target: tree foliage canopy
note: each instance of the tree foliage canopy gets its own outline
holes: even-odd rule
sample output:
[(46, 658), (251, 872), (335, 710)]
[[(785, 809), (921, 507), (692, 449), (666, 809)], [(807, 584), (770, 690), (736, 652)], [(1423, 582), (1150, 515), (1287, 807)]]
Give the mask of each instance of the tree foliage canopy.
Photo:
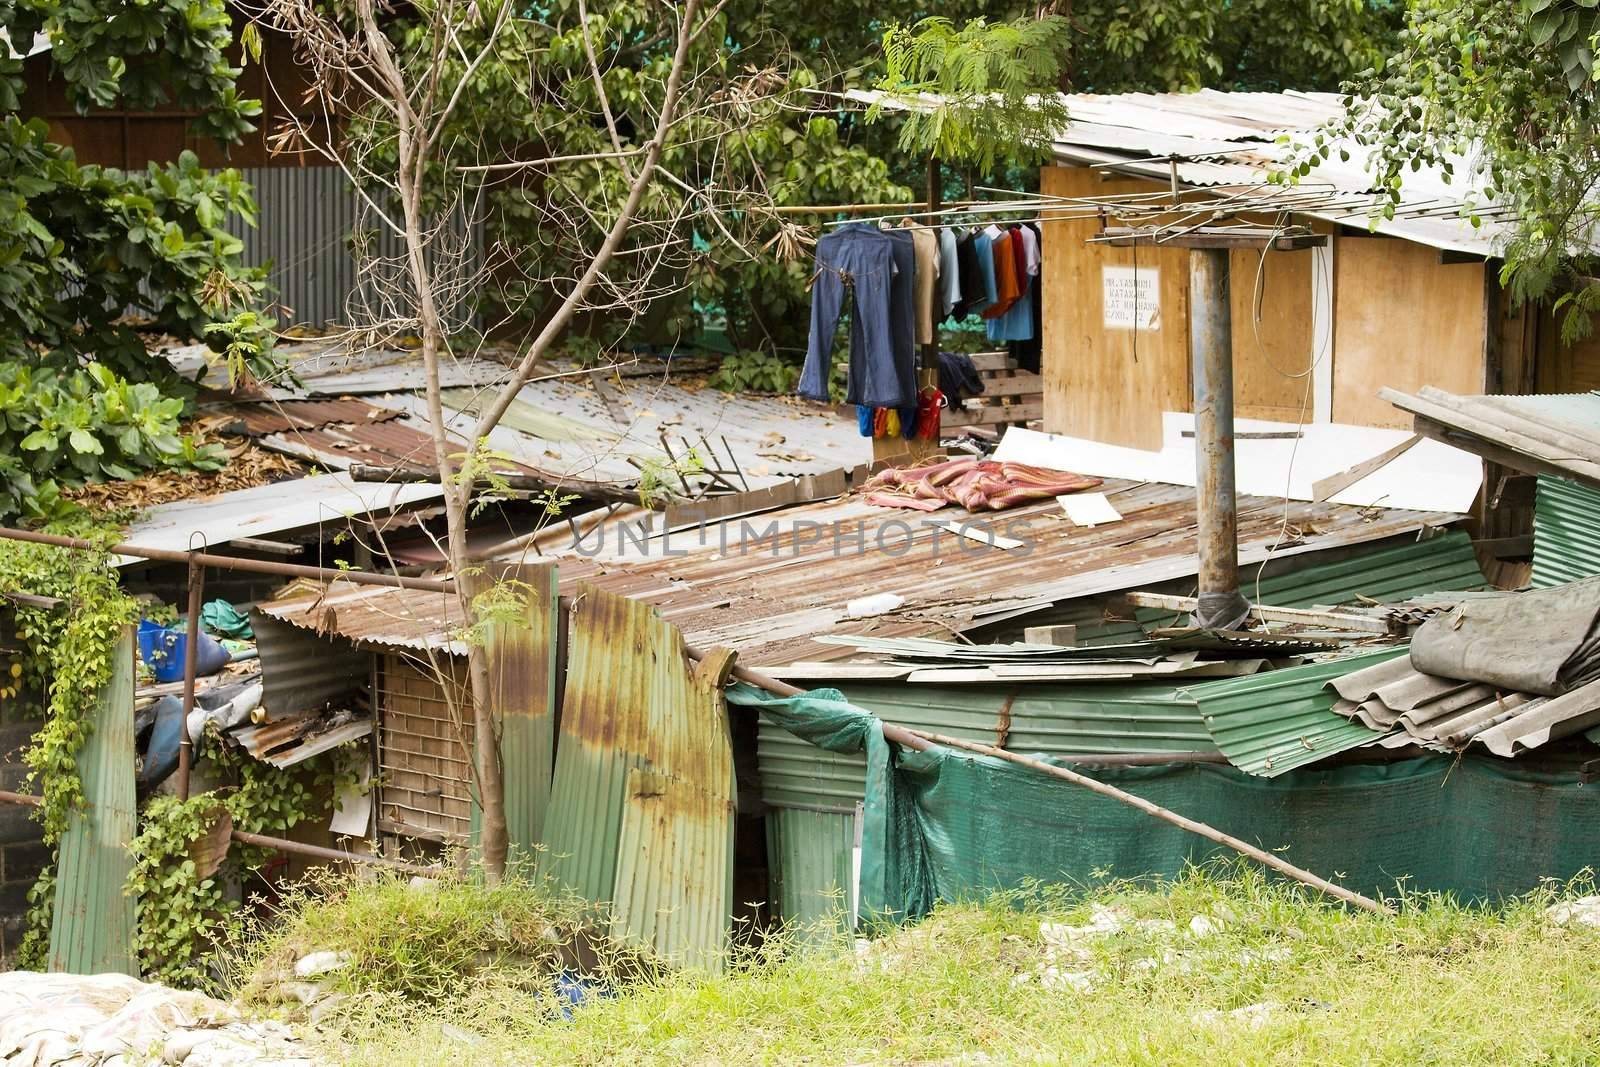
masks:
[[(154, 465), (192, 465), (207, 454), (176, 432), (176, 413), (162, 395), (187, 395), (168, 364), (149, 358), (141, 335), (126, 318), (130, 312), (150, 320), (152, 329), (187, 340), (259, 301), (265, 273), (240, 266), (241, 241), (226, 230), (230, 217), (253, 221), (256, 203), (236, 170), (205, 171), (192, 153), (133, 172), (78, 163), (71, 150), (51, 141), (44, 121), (23, 116), (24, 60), (8, 52), (0, 61), (0, 392), (11, 399), (0, 417), (0, 440), (16, 444), (0, 453), (0, 519), (21, 512), (45, 516), (60, 513), (59, 486), (131, 475)], [(196, 131), (229, 142), (251, 132), (260, 103), (239, 98), (235, 83), (239, 70), (224, 58), (234, 38), (223, 0), (68, 0), (0, 0), (0, 25), (18, 52), (47, 45), (35, 62), (46, 62), (69, 103), (82, 112), (114, 107), (192, 109)], [(254, 352), (270, 349), (263, 324), (255, 324)], [(247, 369), (264, 373), (272, 364), (262, 356)], [(144, 412), (123, 411), (129, 402)]]
[(1600, 99), (1596, 92), (1595, 35), (1600, 29), (1600, 11), (1591, 0), (1417, 0), (1410, 10), (1398, 51), (1380, 68), (1359, 79), (1340, 130), (1372, 150), (1375, 182), (1395, 201), (1407, 172), (1434, 165), (1462, 184), (1476, 183), (1475, 206), (1494, 200), (1510, 208), (1520, 228), (1506, 250), (1505, 279), (1519, 299), (1537, 298), (1562, 287), (1559, 303), (1574, 301), (1582, 314), (1566, 318), (1568, 332), (1587, 330), (1588, 313), (1600, 305), (1593, 288), (1570, 289), (1594, 257), (1586, 251), (1600, 211), (1594, 192), (1600, 177)]

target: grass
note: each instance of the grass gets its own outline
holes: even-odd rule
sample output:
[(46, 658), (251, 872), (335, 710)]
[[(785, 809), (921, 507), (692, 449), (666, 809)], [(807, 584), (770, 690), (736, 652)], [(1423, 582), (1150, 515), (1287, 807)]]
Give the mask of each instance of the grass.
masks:
[[(1585, 891), (1582, 885), (1530, 896), (1493, 911), (1467, 908), (1436, 898), (1410, 898), (1393, 919), (1348, 911), (1243, 870), (1190, 874), (1162, 886), (1115, 885), (1079, 895), (1049, 888), (941, 909), (922, 923), (874, 940), (822, 950), (768, 951), (721, 976), (634, 973), (615, 998), (591, 1000), (563, 1021), (548, 981), (478, 955), (471, 937), (512, 929), (518, 921), (551, 907), (524, 886), (488, 891), (464, 885), (423, 896), (391, 884), (346, 889), (336, 902), (301, 910), (256, 957), (258, 975), (296, 950), (360, 946), (375, 970), (349, 969), (339, 1010), (322, 1018), (321, 1047), (329, 1062), (384, 1064), (747, 1064), (1187, 1063), (1574, 1064), (1600, 1060), (1600, 930), (1580, 925), (1557, 926), (1544, 912), (1553, 899)], [(419, 987), (409, 989), (404, 965), (418, 947), (395, 933), (393, 907), (406, 915), (400, 934), (421, 922), (455, 963), (444, 979), (434, 961), (421, 965)], [(431, 901), (454, 918), (422, 920)], [(531, 944), (560, 942), (545, 926)], [(1116, 929), (1074, 934), (1067, 926)]]

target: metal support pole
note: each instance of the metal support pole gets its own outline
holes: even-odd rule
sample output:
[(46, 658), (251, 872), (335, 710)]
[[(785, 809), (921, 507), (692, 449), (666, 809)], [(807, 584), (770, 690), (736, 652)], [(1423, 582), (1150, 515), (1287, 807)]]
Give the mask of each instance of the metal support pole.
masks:
[(1237, 552), (1237, 508), (1235, 476), (1231, 324), (1228, 249), (1192, 249), (1190, 253), (1190, 345), (1192, 357), (1197, 479), (1198, 591), (1197, 625), (1231, 629), (1243, 621), (1250, 607), (1239, 591)]
[(188, 721), (195, 705), (195, 689), (199, 636), (199, 626), (203, 599), (205, 568), (198, 558), (193, 557), (189, 560), (185, 659), (182, 698), (182, 711), (176, 787), (178, 799), (185, 802), (190, 796), (190, 773), (193, 760)]

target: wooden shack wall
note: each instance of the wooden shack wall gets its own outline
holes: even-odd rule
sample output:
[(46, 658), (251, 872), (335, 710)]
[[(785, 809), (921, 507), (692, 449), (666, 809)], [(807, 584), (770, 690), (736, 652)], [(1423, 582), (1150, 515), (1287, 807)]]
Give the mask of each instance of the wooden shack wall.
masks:
[[(1094, 219), (1047, 219), (1042, 225), (1042, 362), (1045, 427), (1052, 431), (1140, 448), (1160, 448), (1163, 411), (1189, 409), (1188, 308), (1187, 253), (1180, 249), (1122, 248), (1084, 243), (1100, 229)], [(1107, 329), (1104, 325), (1102, 271), (1106, 266), (1159, 271), (1160, 311), (1156, 330)], [(1102, 180), (1098, 173), (1085, 168), (1045, 167), (1041, 174), (1041, 192), (1051, 196), (1095, 196), (1149, 191), (1154, 183), (1131, 179)]]
[(220, 145), (213, 139), (196, 135), (191, 124), (197, 113), (171, 104), (155, 109), (96, 109), (81, 115), (69, 102), (63, 81), (52, 77), (49, 55), (32, 56), (24, 65), (25, 89), (20, 108), (24, 117), (44, 119), (48, 124), (50, 141), (73, 148), (78, 162), (141, 170), (149, 164), (174, 162), (184, 149), (193, 150), (205, 167), (288, 167), (326, 163), (319, 155), (295, 152), (268, 152), (268, 138), (287, 124), (292, 108), (309, 127), (325, 127), (316, 108), (304, 101), (308, 69), (296, 60), (289, 37), (271, 29), (262, 31), (262, 59), (241, 63), (236, 44), (230, 51), (230, 61), (243, 67), (236, 86), (241, 97), (260, 100), (263, 114), (252, 120), (258, 129), (234, 145)]
[(1409, 429), (1412, 418), (1377, 396), (1383, 385), (1411, 393), (1427, 384), (1456, 393), (1480, 393), (1485, 387), (1486, 290), (1484, 261), (1445, 263), (1435, 248), (1396, 239), (1366, 236), (1340, 236), (1335, 245), (1333, 422)]
[[(1446, 263), (1434, 248), (1347, 231), (1332, 235), (1330, 256), (1295, 251), (1261, 254), (1247, 249), (1230, 253), (1236, 410), (1241, 417), (1293, 422), (1318, 416), (1356, 425), (1409, 427), (1409, 420), (1375, 395), (1384, 384), (1412, 391), (1426, 383), (1467, 394), (1484, 391), (1491, 359), (1502, 341), (1488, 338), (1486, 309), (1493, 305), (1483, 262)], [(1046, 430), (1147, 450), (1161, 447), (1161, 412), (1191, 410), (1188, 332), (1188, 252), (1180, 249), (1120, 248), (1084, 243), (1100, 229), (1094, 219), (1057, 219), (1044, 222), (1042, 365)], [(1110, 265), (1160, 270), (1160, 329), (1139, 331), (1105, 326), (1102, 270)], [(1158, 181), (1104, 177), (1090, 167), (1051, 166), (1040, 172), (1043, 194), (1078, 197), (1161, 191)], [(1311, 377), (1315, 291), (1332, 287), (1331, 404), (1316, 405)], [(1600, 341), (1570, 358), (1566, 381), (1600, 383)]]

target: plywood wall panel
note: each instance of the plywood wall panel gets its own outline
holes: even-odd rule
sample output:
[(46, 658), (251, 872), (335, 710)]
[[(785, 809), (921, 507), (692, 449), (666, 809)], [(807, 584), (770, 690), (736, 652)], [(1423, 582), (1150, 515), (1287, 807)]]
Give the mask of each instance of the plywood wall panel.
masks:
[[(1100, 230), (1095, 220), (1059, 219), (1043, 222), (1042, 370), (1045, 381), (1045, 429), (1131, 447), (1160, 448), (1163, 410), (1189, 410), (1188, 323), (1188, 253), (1182, 249), (1121, 248), (1085, 243)], [(1104, 326), (1102, 270), (1109, 266), (1159, 271), (1160, 303), (1158, 330), (1115, 329)], [(1052, 196), (1091, 196), (1159, 190), (1157, 183), (1131, 179), (1103, 180), (1098, 173), (1085, 168), (1049, 166), (1041, 170), (1041, 191)]]
[(1312, 415), (1308, 390), (1312, 337), (1312, 275), (1314, 255), (1310, 250), (1276, 251), (1264, 254), (1254, 249), (1236, 249), (1230, 252), (1231, 311), (1236, 412), (1240, 417), (1295, 422)]
[(1408, 429), (1412, 418), (1376, 396), (1383, 385), (1413, 393), (1428, 384), (1455, 393), (1479, 394), (1484, 386), (1485, 310), (1484, 263), (1443, 264), (1436, 249), (1396, 239), (1341, 235), (1335, 250), (1334, 422)]

